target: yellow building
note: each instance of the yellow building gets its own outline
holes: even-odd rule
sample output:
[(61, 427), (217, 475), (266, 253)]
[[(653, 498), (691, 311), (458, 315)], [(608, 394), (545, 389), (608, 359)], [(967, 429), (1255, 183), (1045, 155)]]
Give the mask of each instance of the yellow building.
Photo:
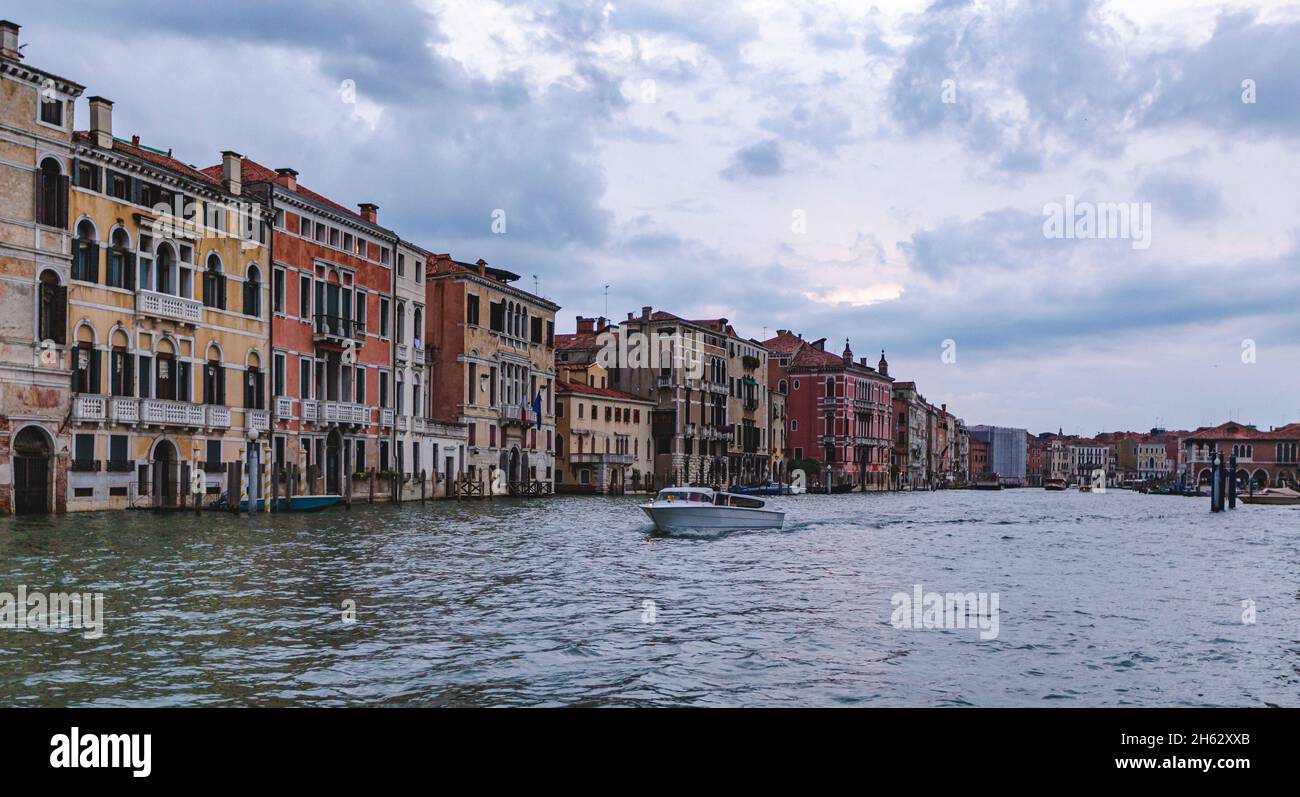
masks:
[(75, 101), (84, 87), (25, 63), (19, 42), (19, 25), (0, 20), (0, 514), (64, 511), (68, 460), (67, 440), (60, 434), (70, 400), (65, 311), (71, 252), (68, 219), (68, 181)]
[(242, 193), (240, 155), (226, 151), (220, 180), (191, 168), (163, 150), (113, 137), (111, 101), (93, 96), (90, 100), (90, 131), (74, 136), (69, 213), (73, 253), (69, 276), (67, 316), (72, 392), (69, 437), (71, 453), (68, 510), (177, 505), (193, 491), (185, 476), (196, 468), (206, 472), (197, 489), (209, 501), (223, 490), (226, 463), (266, 461), (268, 340), (269, 331), (266, 277), (270, 272), (265, 207)]
[(575, 358), (566, 356), (558, 365), (556, 416), (556, 491), (619, 494), (653, 490), (654, 459), (651, 425), (655, 402), (610, 387), (610, 375), (605, 368), (594, 362), (594, 335), (586, 319), (579, 318), (579, 333), (557, 336), (557, 351), (581, 355)]

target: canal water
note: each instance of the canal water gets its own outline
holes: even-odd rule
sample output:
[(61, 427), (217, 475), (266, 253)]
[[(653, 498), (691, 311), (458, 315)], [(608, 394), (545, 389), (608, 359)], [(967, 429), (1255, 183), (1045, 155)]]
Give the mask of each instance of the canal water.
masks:
[[(145, 706), (265, 705), (946, 706), (1300, 706), (1300, 509), (1250, 506), (1212, 517), (1207, 499), (1024, 490), (785, 497), (771, 501), (788, 513), (785, 529), (710, 537), (656, 537), (632, 498), (579, 497), (365, 506), (305, 515), (247, 517), (129, 512), (0, 519), (0, 592), (98, 592), (104, 595), (105, 633), (91, 640), (81, 631), (0, 628), (0, 705)], [(997, 636), (985, 640), (977, 628), (902, 628), (892, 597), (927, 592), (997, 594)]]

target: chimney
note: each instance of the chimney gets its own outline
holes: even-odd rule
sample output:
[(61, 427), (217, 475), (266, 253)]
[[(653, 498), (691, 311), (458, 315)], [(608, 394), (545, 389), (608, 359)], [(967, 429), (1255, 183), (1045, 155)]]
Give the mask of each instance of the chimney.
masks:
[(642, 319), (648, 321), (650, 318), (652, 307), (650, 306), (642, 306), (641, 311)]
[(371, 203), (359, 203), (362, 218), (366, 221), (372, 224), (377, 224), (377, 217), (378, 205)]
[(604, 330), (609, 320), (602, 316), (597, 318), (598, 320), (595, 329), (598, 331)]
[(19, 48), (19, 31), (21, 26), (8, 20), (0, 20), (0, 56), (15, 61), (22, 61), (23, 55)]
[(864, 356), (859, 358), (859, 364), (863, 367), (869, 367), (868, 365), (867, 358)]
[(475, 262), (480, 276), (486, 276), (486, 267), (488, 262), (481, 258)]
[(222, 179), (223, 185), (228, 192), (237, 196), (241, 194), (242, 186), (242, 155), (233, 151), (222, 151)]
[(111, 150), (113, 144), (112, 117), (113, 102), (99, 96), (93, 96), (88, 99), (90, 114), (90, 130), (94, 146), (100, 149)]
[(627, 314), (627, 321), (631, 321), (635, 318), (633, 313), (629, 311)]
[(882, 348), (881, 357), (878, 363), (877, 369), (880, 374), (884, 376), (888, 376), (888, 363), (886, 359), (884, 350)]
[(576, 318), (577, 333), (581, 334), (594, 332), (593, 325), (593, 319), (579, 315)]
[(291, 191), (297, 191), (297, 180), (298, 172), (291, 168), (286, 167), (276, 168), (277, 177), (275, 182)]

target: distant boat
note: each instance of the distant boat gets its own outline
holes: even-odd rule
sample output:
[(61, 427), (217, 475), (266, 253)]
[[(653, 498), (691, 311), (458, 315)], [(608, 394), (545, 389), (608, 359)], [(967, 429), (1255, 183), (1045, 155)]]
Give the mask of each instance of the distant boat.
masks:
[(972, 489), (981, 490), (1002, 490), (1003, 488), (1001, 482), (996, 478), (981, 480), (975, 482)]
[(1237, 495), (1238, 499), (1245, 503), (1267, 505), (1300, 505), (1300, 492), (1287, 488), (1266, 488), (1253, 494)]
[(785, 513), (766, 509), (764, 501), (759, 498), (715, 491), (705, 487), (678, 487), (661, 489), (654, 500), (640, 506), (660, 531), (671, 532), (695, 529), (717, 531), (729, 530), (782, 528)]
[(772, 496), (801, 494), (806, 492), (806, 488), (770, 482), (760, 485), (755, 485), (733, 488), (731, 493), (751, 496)]
[(1044, 489), (1048, 491), (1063, 491), (1067, 489), (1067, 483), (1065, 479), (1061, 478), (1050, 478), (1045, 480)]
[[(309, 512), (318, 511), (335, 506), (342, 502), (342, 495), (296, 495), (289, 499), (282, 497), (277, 500), (275, 511), (282, 512)], [(229, 510), (230, 506), (227, 500), (224, 498), (208, 507), (215, 510)], [(239, 508), (239, 512), (247, 512), (249, 508), (248, 500), (241, 500)], [(265, 511), (271, 501), (257, 501), (259, 511)], [(289, 503), (286, 510), (286, 499)]]

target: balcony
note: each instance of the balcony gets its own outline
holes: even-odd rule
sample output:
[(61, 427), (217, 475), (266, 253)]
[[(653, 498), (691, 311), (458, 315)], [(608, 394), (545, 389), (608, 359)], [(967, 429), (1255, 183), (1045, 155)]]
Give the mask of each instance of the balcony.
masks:
[(662, 389), (671, 388), (673, 385), (673, 381), (671, 375), (661, 375), (656, 378), (656, 388)]
[(301, 399), (302, 420), (306, 422), (310, 422), (314, 423), (318, 421), (319, 411), (319, 404), (316, 400), (306, 399)]
[(537, 421), (536, 413), (530, 408), (526, 408), (522, 406), (505, 406), (501, 408), (501, 416), (503, 421), (508, 424), (518, 424), (524, 426), (534, 425)]
[(197, 326), (202, 320), (203, 306), (201, 302), (183, 297), (146, 290), (138, 290), (136, 296), (136, 310), (138, 314)]
[(100, 461), (91, 459), (84, 460), (80, 459), (72, 459), (69, 464), (69, 470), (75, 472), (98, 472), (100, 469)]
[(292, 418), (293, 401), (291, 397), (275, 397), (275, 410), (277, 418), (284, 419), (288, 419)]
[(203, 406), (185, 402), (157, 399), (140, 399), (139, 420), (142, 424), (167, 426), (200, 427), (204, 426), (206, 420)]
[(79, 395), (74, 398), (72, 406), (72, 418), (78, 422), (91, 421), (104, 421), (106, 417), (106, 408), (107, 402), (104, 397), (91, 395)]
[(396, 344), (395, 349), (398, 361), (410, 361), (410, 347), (406, 344)]
[(410, 425), (410, 419), (406, 416), (402, 415), (398, 415), (396, 419), (397, 427), (398, 431), (407, 431)]
[(214, 405), (209, 405), (205, 407), (207, 416), (207, 427), (215, 429), (225, 429), (229, 428), (231, 423), (230, 408), (226, 406)]
[(115, 397), (110, 400), (109, 407), (109, 419), (118, 423), (134, 424), (139, 422), (139, 401), (133, 398), (125, 397)]
[(316, 314), (314, 328), (314, 341), (343, 346), (349, 341), (353, 341), (358, 347), (364, 343), (364, 329), (362, 323), (349, 318), (338, 316), (322, 314)]
[(318, 422), (333, 425), (369, 425), (369, 409), (365, 405), (352, 403), (331, 401), (319, 401)]
[(251, 409), (246, 411), (246, 424), (249, 429), (259, 432), (264, 432), (270, 430), (270, 415), (268, 410)]
[(394, 426), (395, 416), (394, 410), (390, 409), (380, 409), (380, 426), (387, 428), (391, 428)]
[(574, 464), (632, 465), (635, 461), (633, 455), (629, 454), (603, 453), (570, 453), (569, 460)]
[(758, 409), (758, 402), (757, 398), (745, 398), (743, 404), (744, 411), (751, 412)]
[(119, 460), (111, 459), (106, 462), (105, 470), (109, 472), (128, 473), (134, 471), (134, 461), (130, 460)]

